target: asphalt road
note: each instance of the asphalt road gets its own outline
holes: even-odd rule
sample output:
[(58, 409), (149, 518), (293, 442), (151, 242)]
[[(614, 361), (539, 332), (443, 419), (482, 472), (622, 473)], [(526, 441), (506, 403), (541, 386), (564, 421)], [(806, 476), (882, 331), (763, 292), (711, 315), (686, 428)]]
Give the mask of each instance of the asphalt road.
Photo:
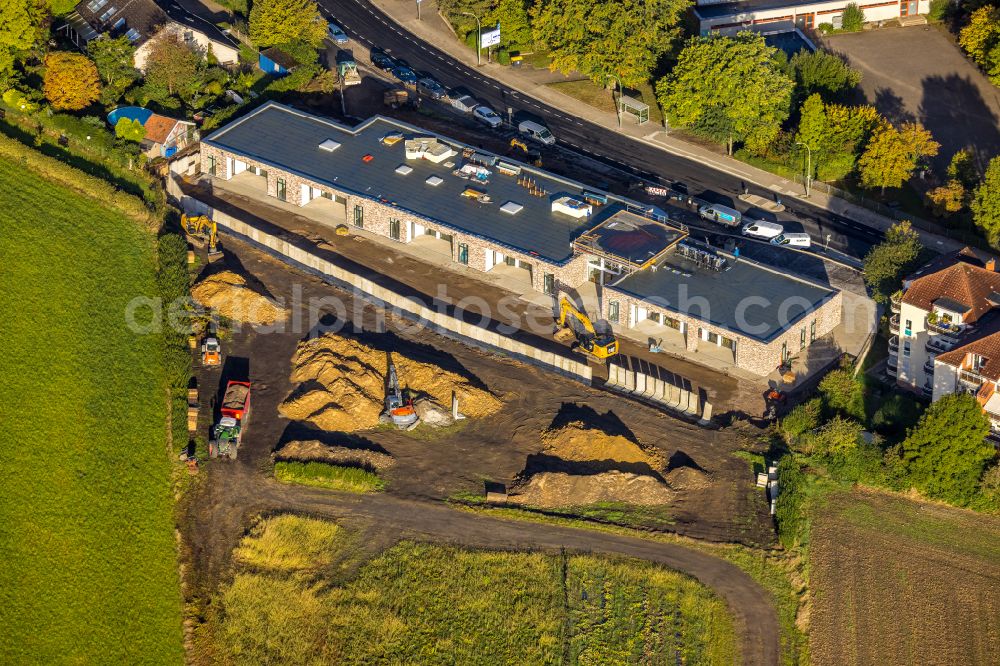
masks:
[[(583, 120), (510, 89), (495, 80), (486, 77), (430, 44), (420, 41), (397, 25), (383, 12), (364, 0), (318, 0), (321, 6), (351, 37), (368, 47), (381, 47), (393, 56), (404, 58), (414, 70), (428, 72), (449, 88), (462, 87), (469, 90), (476, 99), (489, 105), (503, 115), (509, 106), (514, 110), (514, 117), (532, 117), (543, 120), (558, 139), (561, 145), (644, 178), (665, 183), (679, 181), (687, 185), (692, 195), (723, 204), (737, 203), (744, 184), (739, 178)], [(830, 233), (830, 247), (855, 257), (862, 257), (871, 245), (883, 238), (880, 231), (798, 200), (784, 200), (786, 211), (777, 217), (791, 231), (796, 231), (796, 222), (817, 241), (821, 242)], [(748, 184), (751, 192), (772, 198), (773, 192)]]

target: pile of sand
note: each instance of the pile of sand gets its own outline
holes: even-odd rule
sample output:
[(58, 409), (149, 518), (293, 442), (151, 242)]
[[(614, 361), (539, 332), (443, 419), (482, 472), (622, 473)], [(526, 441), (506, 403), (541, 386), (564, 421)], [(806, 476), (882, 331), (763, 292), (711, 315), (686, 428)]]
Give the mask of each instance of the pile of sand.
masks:
[[(328, 334), (301, 343), (293, 356), (291, 382), (301, 384), (279, 407), (280, 414), (290, 419), (309, 422), (324, 430), (351, 432), (376, 427), (384, 407), (387, 362), (386, 353), (372, 348), (354, 339)], [(453, 391), (457, 394), (461, 413), (470, 418), (480, 418), (496, 412), (503, 404), (489, 392), (476, 386), (469, 379), (431, 364), (420, 362), (399, 353), (393, 353), (392, 357), (401, 387), (408, 387), (417, 396), (426, 395), (439, 405), (450, 407)]]
[(227, 318), (252, 324), (267, 325), (286, 319), (287, 311), (262, 294), (250, 288), (243, 277), (231, 271), (223, 271), (209, 276), (193, 286), (192, 295), (195, 301), (205, 307), (214, 309)]
[(654, 470), (662, 466), (662, 459), (658, 454), (645, 451), (640, 445), (620, 435), (611, 435), (599, 429), (591, 427), (581, 421), (574, 421), (558, 429), (545, 431), (542, 436), (542, 441), (545, 447), (541, 453), (564, 460), (577, 462), (600, 461), (614, 461), (626, 463), (644, 463)]
[(511, 491), (508, 502), (543, 508), (579, 506), (605, 502), (622, 502), (638, 505), (657, 505), (670, 503), (676, 493), (653, 476), (614, 471), (589, 475), (576, 475), (559, 472), (545, 472), (534, 474), (524, 483)]
[(694, 467), (682, 466), (669, 471), (665, 476), (666, 482), (673, 488), (679, 490), (698, 490), (703, 489), (709, 486), (711, 482), (708, 473)]
[(290, 441), (274, 454), (280, 460), (317, 461), (354, 466), (359, 466), (379, 471), (383, 471), (391, 467), (395, 462), (391, 455), (381, 452), (368, 449), (325, 444), (316, 440)]

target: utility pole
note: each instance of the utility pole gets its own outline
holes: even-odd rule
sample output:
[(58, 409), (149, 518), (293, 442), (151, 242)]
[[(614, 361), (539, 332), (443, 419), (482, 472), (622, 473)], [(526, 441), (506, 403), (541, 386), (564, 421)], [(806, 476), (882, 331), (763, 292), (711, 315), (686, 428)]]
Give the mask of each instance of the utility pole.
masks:
[(805, 196), (809, 198), (811, 191), (810, 185), (812, 173), (811, 170), (811, 148), (806, 144), (802, 142), (796, 142), (796, 145), (800, 145), (806, 148), (807, 152), (807, 168), (805, 182)]
[(421, 20), (421, 4), (422, 0), (416, 0), (417, 18), (419, 20)]
[(623, 93), (623, 86), (620, 77), (614, 74), (610, 74), (611, 77), (615, 79), (618, 85), (619, 96), (617, 101), (614, 100), (614, 91), (612, 94), (614, 104), (615, 102), (615, 108), (619, 131), (622, 127), (621, 108), (621, 100)]
[(476, 43), (477, 57), (477, 62), (478, 66), (481, 66), (481, 41), (482, 37), (481, 32), (481, 22), (479, 16), (470, 12), (462, 12), (462, 14), (475, 18), (477, 25)]

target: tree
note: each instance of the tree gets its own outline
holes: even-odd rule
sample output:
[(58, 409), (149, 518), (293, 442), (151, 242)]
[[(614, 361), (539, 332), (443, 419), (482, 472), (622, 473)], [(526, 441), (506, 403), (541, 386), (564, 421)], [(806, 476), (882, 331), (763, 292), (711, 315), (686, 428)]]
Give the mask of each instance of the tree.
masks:
[(116, 136), (125, 140), (140, 143), (145, 137), (145, 127), (137, 120), (133, 120), (128, 118), (122, 117), (117, 122), (115, 126), (115, 132)]
[(681, 52), (677, 64), (670, 75), (657, 83), (658, 98), (672, 125), (687, 127), (699, 133), (724, 140), (731, 155), (735, 141), (743, 142), (750, 150), (760, 153), (776, 138), (782, 123), (788, 118), (793, 82), (780, 68), (773, 58), (774, 48), (767, 45), (762, 36), (744, 31), (733, 38), (715, 36), (693, 38)]
[(974, 62), (985, 67), (990, 66), (990, 54), (1000, 42), (1000, 8), (985, 6), (978, 9), (971, 14), (969, 22), (961, 31), (959, 37), (959, 44)]
[(196, 79), (201, 58), (175, 33), (164, 30), (154, 41), (147, 57), (145, 78), (148, 85), (166, 90), (168, 95), (173, 95), (179, 92), (182, 87), (191, 85)]
[(795, 407), (781, 420), (780, 427), (788, 443), (792, 444), (797, 438), (819, 426), (822, 409), (822, 400), (815, 398), (805, 403), (800, 404)]
[(113, 38), (106, 34), (87, 44), (87, 53), (94, 62), (104, 85), (103, 97), (105, 102), (111, 104), (117, 101), (140, 75), (133, 65), (135, 49), (128, 37), (124, 36)]
[(309, 44), (312, 48), (318, 48), (326, 37), (327, 25), (319, 11), (317, 4), (312, 0), (258, 0), (253, 3), (249, 17), (250, 40), (258, 47), (281, 45), (299, 41)]
[(622, 0), (618, 2), (592, 2), (588, 0), (546, 0), (536, 4), (532, 10), (532, 27), (535, 40), (547, 47), (552, 58), (550, 69), (568, 73), (575, 70), (602, 84), (608, 83), (613, 75), (620, 77), (624, 85), (636, 85), (647, 82), (660, 57), (669, 50), (680, 33), (679, 20), (688, 3), (684, 0)]
[(0, 5), (0, 80), (12, 71), (17, 55), (32, 48), (46, 37), (50, 20), (49, 3), (45, 0), (4, 0)]
[(968, 190), (974, 188), (978, 180), (978, 175), (972, 153), (966, 149), (961, 149), (953, 155), (946, 172), (948, 180), (953, 180), (958, 182), (964, 188)]
[(863, 428), (861, 424), (853, 420), (836, 416), (818, 430), (811, 439), (813, 452), (820, 455), (831, 456), (849, 454), (856, 450), (862, 442), (862, 436)]
[(863, 11), (857, 4), (852, 2), (846, 5), (842, 14), (842, 30), (852, 32), (861, 31), (865, 22), (865, 16)]
[(52, 52), (46, 57), (43, 81), (43, 91), (53, 108), (59, 110), (79, 110), (88, 106), (99, 98), (101, 90), (100, 78), (96, 67), (90, 59), (83, 55), (67, 52)]
[(1000, 245), (1000, 156), (992, 159), (988, 166), (982, 182), (976, 190), (970, 205), (975, 223), (985, 234), (991, 245), (996, 246)]
[(524, 0), (499, 0), (486, 14), (482, 21), (483, 25), (501, 25), (501, 46), (508, 48), (530, 48), (534, 40), (529, 13)]
[(901, 288), (902, 278), (914, 268), (921, 252), (922, 246), (919, 236), (907, 220), (895, 224), (886, 232), (884, 240), (870, 249), (863, 262), (863, 272), (865, 283), (872, 292), (872, 298), (880, 303), (886, 303), (890, 295)]
[(929, 407), (901, 445), (901, 459), (912, 486), (929, 496), (962, 505), (967, 504), (975, 494), (986, 463), (996, 457), (996, 449), (985, 439), (989, 432), (989, 423), (975, 397), (968, 394), (951, 394), (943, 397)]
[(862, 77), (860, 72), (852, 68), (839, 56), (823, 51), (812, 52), (802, 49), (791, 58), (790, 65), (795, 78), (799, 94), (804, 97), (818, 92), (829, 99), (840, 97), (859, 85)]
[(813, 152), (813, 163), (819, 177), (824, 180), (841, 180), (854, 171), (857, 160), (875, 129), (886, 122), (873, 106), (845, 106), (837, 104), (823, 104), (819, 94), (813, 94), (802, 107), (798, 140), (809, 145)]
[(899, 187), (910, 178), (922, 159), (936, 155), (940, 145), (922, 125), (915, 123), (904, 123), (900, 129), (887, 125), (883, 126), (873, 135), (859, 161), (859, 167), (862, 185), (868, 188), (880, 187), (883, 195), (886, 187)]
[(929, 190), (926, 194), (927, 200), (931, 207), (933, 215), (937, 217), (943, 217), (960, 212), (965, 205), (966, 189), (956, 180), (950, 180), (943, 185)]
[(866, 414), (864, 400), (864, 391), (862, 383), (856, 379), (850, 370), (844, 368), (831, 371), (826, 375), (820, 383), (818, 388), (826, 411), (844, 415), (865, 421)]

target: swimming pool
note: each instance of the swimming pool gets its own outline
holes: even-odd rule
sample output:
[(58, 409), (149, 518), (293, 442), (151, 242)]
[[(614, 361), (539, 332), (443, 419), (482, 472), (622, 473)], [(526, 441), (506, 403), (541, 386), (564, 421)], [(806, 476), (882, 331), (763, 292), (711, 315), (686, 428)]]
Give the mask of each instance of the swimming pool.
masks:
[(114, 127), (121, 118), (128, 118), (137, 121), (144, 126), (146, 122), (153, 113), (151, 110), (141, 107), (131, 106), (117, 108), (108, 113), (107, 119), (109, 124)]

